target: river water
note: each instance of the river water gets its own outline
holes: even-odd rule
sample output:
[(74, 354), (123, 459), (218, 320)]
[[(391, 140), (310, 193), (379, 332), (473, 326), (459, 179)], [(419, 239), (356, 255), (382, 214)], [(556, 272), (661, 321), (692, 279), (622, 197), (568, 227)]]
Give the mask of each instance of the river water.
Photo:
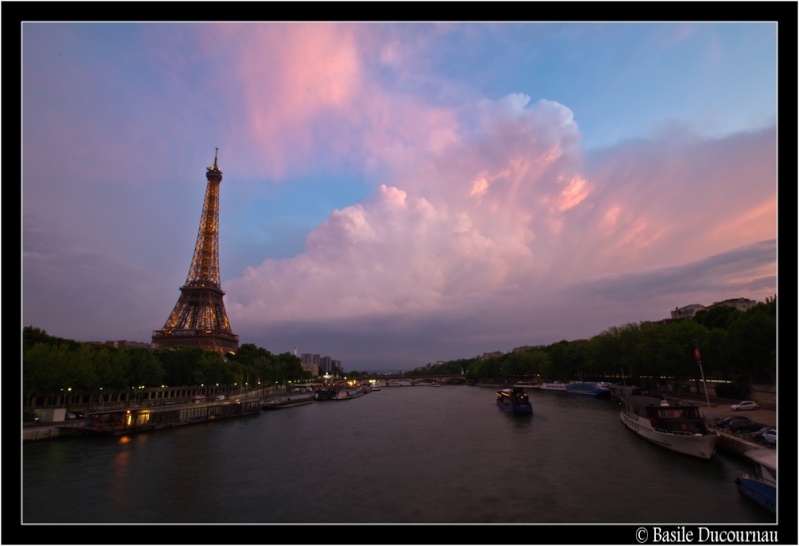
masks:
[(740, 496), (733, 482), (738, 468), (747, 468), (746, 462), (721, 452), (711, 461), (697, 460), (662, 449), (634, 435), (620, 423), (618, 405), (609, 400), (555, 392), (529, 391), (534, 410), (532, 417), (504, 414), (495, 404), (494, 388), (446, 385), (442, 387), (387, 387), (353, 400), (327, 401), (263, 412), (259, 415), (126, 437), (57, 439), (22, 444), (22, 523), (159, 523), (422, 524), (521, 523), (578, 524), (773, 524), (778, 519)]

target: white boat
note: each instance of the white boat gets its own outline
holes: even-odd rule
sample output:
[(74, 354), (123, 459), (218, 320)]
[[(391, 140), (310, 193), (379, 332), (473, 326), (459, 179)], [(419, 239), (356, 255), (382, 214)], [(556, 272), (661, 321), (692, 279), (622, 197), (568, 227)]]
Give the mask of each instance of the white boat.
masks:
[(739, 471), (735, 480), (738, 491), (758, 504), (771, 512), (776, 512), (777, 464), (776, 451), (772, 449), (753, 449), (743, 454), (755, 463), (754, 472)]
[(554, 382), (543, 382), (540, 386), (540, 390), (561, 391), (566, 393), (566, 383), (556, 381)]
[(514, 383), (513, 387), (515, 388), (519, 387), (520, 388), (528, 389), (539, 388), (539, 385), (530, 381), (519, 381), (515, 383)]
[(719, 438), (716, 432), (709, 429), (697, 406), (689, 404), (671, 405), (666, 401), (647, 396), (628, 396), (621, 399), (620, 419), (624, 425), (641, 437), (660, 446), (683, 454), (710, 460), (714, 455)]

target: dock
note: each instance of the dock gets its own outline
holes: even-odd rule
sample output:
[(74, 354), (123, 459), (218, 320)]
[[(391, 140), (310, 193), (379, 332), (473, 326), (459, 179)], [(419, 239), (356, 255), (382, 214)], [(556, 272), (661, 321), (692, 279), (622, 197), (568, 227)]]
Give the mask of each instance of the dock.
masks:
[(153, 431), (161, 429), (240, 417), (248, 415), (257, 415), (261, 410), (261, 398), (210, 401), (148, 407), (134, 407), (122, 409), (113, 409), (88, 412), (84, 418), (23, 426), (22, 435), (23, 442), (47, 439), (66, 436), (91, 435), (108, 435), (115, 436)]
[(269, 398), (261, 401), (261, 410), (268, 410), (286, 408), (313, 403), (315, 400), (315, 392), (302, 392), (300, 393), (292, 393), (288, 395)]

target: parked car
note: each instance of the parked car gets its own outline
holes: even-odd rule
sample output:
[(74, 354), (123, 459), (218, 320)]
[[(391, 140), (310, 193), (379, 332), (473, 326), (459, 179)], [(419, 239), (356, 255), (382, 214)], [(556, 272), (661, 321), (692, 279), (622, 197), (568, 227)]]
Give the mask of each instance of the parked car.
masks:
[(730, 406), (730, 409), (734, 411), (755, 410), (760, 409), (758, 405), (754, 401), (746, 400)]
[(727, 424), (725, 428), (729, 431), (734, 432), (745, 432), (756, 431), (767, 425), (761, 423), (755, 422), (749, 419), (738, 419), (732, 421)]
[(761, 440), (764, 433), (765, 433), (773, 428), (774, 427), (765, 426), (755, 431), (750, 433), (750, 435), (753, 439), (757, 440)]
[(771, 445), (776, 445), (777, 439), (777, 433), (776, 428), (771, 428), (764, 432), (761, 437), (764, 442)]
[(716, 422), (717, 427), (725, 428), (728, 427), (731, 423), (736, 422), (746, 422), (750, 423), (754, 421), (748, 417), (735, 415), (733, 416), (729, 416), (721, 419)]

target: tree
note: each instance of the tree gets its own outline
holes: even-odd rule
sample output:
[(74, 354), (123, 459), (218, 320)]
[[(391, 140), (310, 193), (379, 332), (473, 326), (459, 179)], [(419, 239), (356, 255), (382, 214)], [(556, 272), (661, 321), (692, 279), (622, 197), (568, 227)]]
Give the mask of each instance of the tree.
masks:
[(739, 315), (728, 326), (729, 344), (729, 360), (731, 368), (747, 376), (749, 383), (770, 379), (776, 371), (776, 343), (777, 329), (776, 318), (769, 313), (768, 308), (764, 307), (759, 309), (752, 309)]
[(693, 320), (709, 329), (718, 328), (727, 329), (731, 321), (735, 320), (738, 315), (743, 313), (738, 309), (724, 305), (716, 305), (716, 306), (698, 311), (693, 318)]
[(95, 352), (94, 361), (98, 379), (98, 387), (104, 389), (118, 390), (130, 387), (133, 383), (131, 382), (132, 356), (129, 350), (116, 348), (102, 347)]
[(164, 384), (166, 373), (160, 361), (148, 349), (134, 348), (128, 350), (130, 356), (129, 375), (128, 377), (130, 386), (137, 386), (154, 387)]
[(49, 343), (38, 342), (23, 351), (23, 390), (28, 393), (45, 392), (54, 392), (66, 386), (68, 378), (66, 373), (68, 356), (68, 349), (66, 345), (53, 345)]
[[(175, 348), (155, 350), (153, 354), (160, 363), (164, 371), (163, 382), (169, 386), (193, 385), (195, 380), (194, 375), (194, 370), (204, 351), (202, 348), (185, 346)], [(130, 383), (131, 386), (136, 383)]]
[(194, 372), (195, 384), (208, 385), (229, 385), (236, 381), (237, 374), (234, 374), (232, 366), (224, 361), (223, 357), (218, 353), (214, 351), (205, 351), (200, 356), (197, 362)]

